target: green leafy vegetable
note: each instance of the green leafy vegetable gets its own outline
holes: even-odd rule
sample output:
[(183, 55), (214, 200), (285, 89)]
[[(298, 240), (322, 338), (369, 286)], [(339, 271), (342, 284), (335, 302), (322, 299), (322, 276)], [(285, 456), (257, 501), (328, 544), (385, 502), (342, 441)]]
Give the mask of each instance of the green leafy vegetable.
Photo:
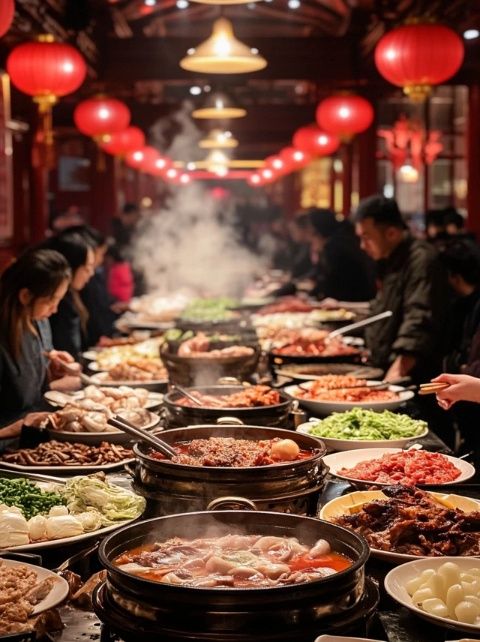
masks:
[(318, 423), (313, 424), (309, 432), (313, 435), (319, 437), (353, 440), (391, 440), (418, 436), (424, 432), (427, 427), (426, 422), (413, 419), (407, 415), (394, 413), (389, 411), (377, 412), (360, 408), (355, 408), (347, 412), (341, 413), (334, 413)]
[(24, 478), (9, 479), (7, 478), (0, 478), (0, 504), (18, 507), (22, 512), (26, 519), (30, 519), (32, 516), (47, 514), (52, 507), (62, 505), (66, 502), (57, 492), (48, 492), (43, 490), (35, 483)]
[(145, 507), (145, 500), (131, 491), (116, 485), (113, 485), (94, 476), (87, 477), (76, 477), (66, 481), (64, 495), (67, 501), (67, 506), (72, 515), (96, 509), (101, 515), (103, 527), (112, 525), (119, 521), (133, 519), (141, 515)]

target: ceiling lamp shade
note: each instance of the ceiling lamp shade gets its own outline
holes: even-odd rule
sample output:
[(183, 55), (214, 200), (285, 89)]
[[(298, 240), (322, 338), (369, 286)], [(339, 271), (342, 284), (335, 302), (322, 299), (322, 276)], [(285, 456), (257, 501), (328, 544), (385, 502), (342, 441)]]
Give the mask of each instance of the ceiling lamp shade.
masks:
[(254, 49), (250, 48), (235, 38), (232, 23), (225, 18), (219, 18), (214, 22), (212, 35), (196, 48), (190, 49), (180, 63), (181, 68), (193, 72), (213, 74), (225, 74), (248, 73), (261, 70), (267, 66), (267, 61)]
[(311, 161), (311, 155), (304, 151), (300, 149), (296, 149), (295, 147), (287, 147), (282, 149), (280, 153), (280, 157), (283, 161), (287, 171), (294, 171), (303, 167)]
[(321, 130), (320, 128), (313, 124), (298, 129), (294, 135), (292, 141), (295, 148), (304, 152), (312, 156), (326, 156), (334, 153), (340, 145), (340, 140), (335, 134), (331, 134)]
[(14, 86), (22, 92), (33, 97), (34, 101), (39, 104), (40, 110), (44, 112), (57, 102), (58, 98), (76, 91), (84, 81), (86, 74), (86, 64), (81, 54), (73, 46), (55, 41), (52, 35), (40, 35), (36, 41), (19, 45), (12, 50), (7, 59), (7, 71)]
[(240, 107), (235, 106), (231, 99), (221, 92), (216, 92), (210, 95), (202, 107), (193, 111), (192, 113), (192, 117), (198, 119), (220, 119), (224, 120), (240, 118), (246, 116), (246, 110)]
[(373, 107), (367, 100), (360, 96), (353, 94), (343, 94), (329, 97), (323, 100), (319, 105), (316, 112), (316, 119), (319, 127), (327, 132), (338, 136), (343, 142), (347, 142), (353, 138), (355, 134), (363, 132), (372, 124), (374, 117)]
[(464, 58), (464, 45), (462, 39), (451, 29), (442, 25), (430, 23), (420, 23), (403, 25), (385, 34), (378, 43), (375, 50), (375, 64), (380, 74), (391, 83), (403, 89), (405, 93), (414, 101), (422, 101), (430, 94), (432, 86), (440, 84), (448, 80), (459, 70)]
[(3, 0), (0, 4), (0, 38), (7, 32), (10, 27), (13, 20), (15, 9), (14, 0)]
[(135, 126), (131, 126), (120, 132), (110, 135), (110, 140), (102, 145), (102, 149), (108, 153), (117, 156), (123, 156), (129, 152), (141, 149), (145, 144), (145, 136), (141, 129)]
[(214, 129), (203, 139), (199, 140), (199, 147), (205, 149), (230, 149), (238, 147), (238, 140), (234, 138), (231, 132), (229, 131), (218, 129)]
[(93, 138), (97, 143), (106, 143), (110, 141), (111, 136), (124, 130), (128, 127), (130, 120), (130, 112), (127, 106), (122, 102), (116, 99), (101, 95), (85, 100), (78, 104), (75, 109), (73, 118), (76, 126), (80, 132)]

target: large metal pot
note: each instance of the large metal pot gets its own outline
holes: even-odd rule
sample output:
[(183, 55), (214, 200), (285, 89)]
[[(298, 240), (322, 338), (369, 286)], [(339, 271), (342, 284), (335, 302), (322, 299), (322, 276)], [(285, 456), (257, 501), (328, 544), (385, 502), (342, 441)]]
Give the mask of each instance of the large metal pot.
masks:
[(162, 439), (170, 444), (177, 442), (220, 436), (241, 439), (257, 440), (278, 438), (283, 439), (293, 439), (302, 449), (311, 451), (311, 457), (297, 461), (266, 466), (237, 468), (223, 467), (191, 466), (154, 458), (150, 455), (151, 447), (143, 443), (134, 444), (136, 463), (134, 481), (135, 491), (147, 498), (147, 516), (154, 516), (201, 510), (213, 499), (226, 495), (239, 495), (254, 500), (259, 509), (300, 514), (315, 515), (319, 495), (323, 488), (328, 469), (322, 462), (327, 449), (320, 440), (311, 436), (280, 429), (249, 425), (215, 425), (192, 426), (162, 432)]
[[(182, 406), (177, 401), (184, 396), (177, 390), (173, 390), (164, 396), (164, 406), (166, 410), (166, 416), (168, 427), (177, 427), (201, 424), (212, 424), (220, 418), (227, 415), (241, 419), (244, 423), (249, 424), (276, 426), (285, 426), (288, 420), (288, 416), (292, 406), (292, 400), (283, 392), (279, 390), (281, 402), (274, 405), (243, 408), (209, 408), (201, 406), (196, 407)], [(217, 385), (213, 386), (200, 386), (187, 388), (187, 392), (196, 392), (209, 395), (227, 395), (240, 392), (245, 388), (240, 385)]]
[[(369, 552), (367, 541), (353, 532), (320, 520), (278, 513), (233, 511), (199, 512), (158, 518), (124, 528), (107, 538), (100, 547), (100, 560), (107, 570), (107, 582), (93, 595), (96, 613), (128, 642), (137, 640), (140, 634), (145, 642), (161, 641), (202, 640), (209, 642), (286, 641), (311, 642), (317, 634), (326, 630), (343, 630), (375, 608), (379, 594), (369, 585), (366, 593), (364, 568)], [(118, 569), (113, 562), (121, 554), (138, 546), (179, 536), (196, 538), (212, 534), (212, 529), (219, 536), (233, 533), (290, 536), (310, 545), (322, 537), (331, 542), (335, 551), (346, 555), (354, 561), (348, 569), (320, 580), (279, 587), (251, 589), (197, 588), (157, 583), (134, 576)]]

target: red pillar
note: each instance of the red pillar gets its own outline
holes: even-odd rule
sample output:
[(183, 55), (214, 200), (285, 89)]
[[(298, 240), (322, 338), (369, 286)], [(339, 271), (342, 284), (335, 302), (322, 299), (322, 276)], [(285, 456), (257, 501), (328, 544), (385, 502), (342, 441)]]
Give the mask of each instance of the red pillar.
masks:
[(105, 233), (109, 232), (111, 226), (110, 224), (112, 219), (118, 210), (118, 201), (119, 183), (118, 176), (119, 172), (118, 164), (115, 157), (105, 153), (101, 164), (96, 166), (93, 162), (92, 173), (91, 196), (91, 225)]
[(353, 142), (343, 144), (342, 155), (343, 170), (342, 174), (343, 200), (342, 214), (346, 217), (350, 216), (351, 208), (352, 182), (353, 162)]
[(376, 126), (371, 126), (368, 130), (358, 136), (358, 178), (359, 198), (362, 199), (377, 193), (378, 192), (377, 179), (376, 146)]
[(480, 85), (476, 84), (469, 87), (469, 107), (467, 137), (467, 167), (468, 171), (467, 222), (468, 229), (474, 233), (479, 240), (480, 236), (480, 149), (479, 145), (480, 135)]

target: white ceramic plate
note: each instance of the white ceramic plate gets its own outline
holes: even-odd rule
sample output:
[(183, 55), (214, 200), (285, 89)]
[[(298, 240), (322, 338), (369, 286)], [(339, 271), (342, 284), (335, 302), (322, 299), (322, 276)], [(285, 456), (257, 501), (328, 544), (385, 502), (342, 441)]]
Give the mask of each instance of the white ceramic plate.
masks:
[(296, 430), (299, 432), (312, 435), (323, 441), (329, 451), (347, 451), (355, 449), (386, 448), (404, 448), (408, 444), (416, 441), (424, 437), (428, 434), (428, 427), (421, 433), (415, 436), (388, 440), (358, 440), (340, 439), (321, 437), (312, 433), (313, 426), (319, 423), (320, 419), (312, 418), (310, 421), (299, 425)]
[(27, 567), (35, 571), (37, 575), (37, 582), (39, 583), (48, 578), (54, 578), (55, 582), (46, 597), (36, 605), (31, 616), (37, 615), (54, 607), (60, 604), (68, 597), (69, 591), (69, 586), (66, 580), (50, 570), (34, 565), (22, 562), (15, 561), (2, 558), (2, 562), (9, 568), (23, 567)]
[[(390, 401), (341, 402), (337, 401), (316, 401), (312, 399), (305, 399), (296, 395), (303, 390), (296, 385), (292, 385), (284, 388), (285, 392), (293, 398), (298, 401), (300, 405), (317, 414), (323, 416), (328, 415), (334, 412), (342, 412), (350, 410), (353, 408), (360, 408), (378, 411), (389, 410), (395, 410), (407, 401), (413, 398), (415, 392), (406, 390), (400, 386), (389, 386), (388, 390), (398, 394), (398, 398)], [(307, 389), (316, 383), (315, 381), (309, 381), (302, 384), (302, 388)], [(366, 387), (381, 382), (373, 381), (369, 381)]]
[[(135, 461), (135, 458), (128, 458), (116, 463), (104, 464), (96, 466), (88, 465), (43, 466), (39, 465), (25, 466), (18, 464), (1, 461), (0, 466), (5, 469), (13, 470), (23, 474), (28, 473), (60, 474), (90, 474), (103, 471), (110, 472), (120, 468)], [(103, 433), (107, 435), (110, 433)]]
[[(323, 506), (318, 517), (330, 522), (335, 518), (348, 513), (351, 507), (356, 506), (376, 500), (381, 500), (388, 499), (381, 490), (373, 491), (357, 491), (343, 495), (332, 500)], [(446, 493), (431, 492), (429, 494), (462, 510), (467, 513), (469, 513), (480, 510), (480, 502), (472, 498)], [(398, 553), (371, 548), (372, 556), (386, 561), (392, 563), (402, 563), (421, 559), (432, 560), (436, 558)], [(440, 558), (445, 562), (446, 557)]]
[(474, 566), (480, 567), (480, 559), (473, 557), (448, 557), (444, 557), (419, 559), (402, 565), (395, 568), (388, 573), (385, 578), (385, 588), (387, 592), (392, 598), (405, 607), (419, 616), (437, 625), (479, 635), (480, 637), (480, 625), (473, 625), (456, 621), (452, 619), (431, 615), (415, 605), (412, 600), (405, 587), (406, 583), (410, 580), (415, 578), (423, 571), (429, 569), (436, 569), (446, 562), (452, 562), (458, 565), (461, 570), (467, 572)]
[[(351, 468), (362, 462), (378, 459), (387, 454), (401, 453), (403, 449), (397, 448), (369, 448), (367, 449), (358, 449), (334, 453), (324, 457), (323, 461), (329, 468), (332, 475), (356, 484), (383, 486), (389, 485), (396, 482), (385, 483), (375, 482), (368, 480), (363, 480), (339, 474), (337, 471), (345, 467)], [(455, 480), (441, 484), (437, 483), (432, 483), (428, 485), (447, 485), (462, 483), (475, 475), (475, 468), (467, 462), (458, 458), (446, 455), (444, 455), (461, 473)]]
[[(85, 398), (85, 394), (83, 390), (78, 391), (72, 394), (60, 393), (54, 390), (50, 390), (44, 393), (44, 399), (52, 406), (58, 408), (64, 407), (69, 401), (74, 402), (83, 400)], [(157, 392), (149, 391), (149, 393), (146, 404), (142, 407), (149, 410), (157, 408), (163, 403), (163, 394)]]
[[(134, 440), (128, 433), (123, 432), (119, 429), (117, 430), (112, 427), (112, 430), (101, 432), (74, 432), (62, 431), (51, 429), (47, 429), (50, 439), (54, 439), (58, 441), (63, 441), (93, 445), (97, 445), (105, 441), (116, 444), (124, 444)], [(159, 424), (160, 420), (159, 416), (149, 411), (149, 421), (145, 424), (139, 427), (143, 430), (151, 430)], [(123, 465), (123, 463), (119, 464), (114, 464), (115, 468)], [(121, 416), (121, 411), (117, 414)]]

